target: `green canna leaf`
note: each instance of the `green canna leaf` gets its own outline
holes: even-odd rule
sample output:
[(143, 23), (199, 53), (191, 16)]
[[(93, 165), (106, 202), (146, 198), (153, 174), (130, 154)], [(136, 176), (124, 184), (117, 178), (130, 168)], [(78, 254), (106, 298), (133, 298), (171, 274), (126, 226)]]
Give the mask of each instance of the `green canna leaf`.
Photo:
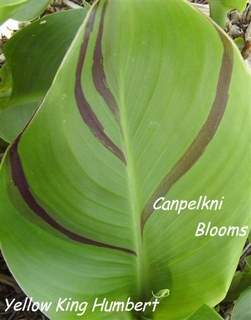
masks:
[(250, 256), (245, 259), (246, 264), (244, 270), (240, 271), (237, 271), (232, 281), (231, 286), (225, 299), (227, 301), (232, 301), (238, 299), (241, 294), (248, 288), (251, 287), (251, 258)]
[(1, 105), (5, 104), (2, 102), (4, 101), (10, 97), (12, 89), (12, 79), (10, 70), (7, 64), (5, 64), (0, 70), (0, 97)]
[[(6, 56), (7, 62), (4, 69), (8, 67), (9, 71), (4, 73), (3, 79), (12, 77), (12, 90), (10, 86), (10, 81), (5, 80), (0, 83), (0, 137), (11, 143), (17, 135), (21, 132), (42, 100), (49, 88), (60, 64), (86, 14), (87, 9), (76, 9), (50, 15), (39, 20), (33, 23), (16, 34), (8, 41), (4, 48), (4, 52)], [(5, 98), (9, 95), (9, 99)]]
[(17, 8), (20, 6), (21, 6), (27, 2), (27, 0), (0, 0), (0, 23), (1, 23), (10, 18), (11, 13)]
[[(94, 298), (126, 301), (130, 296), (133, 301), (151, 301), (153, 293), (164, 293), (157, 311), (150, 315), (154, 320), (184, 320), (205, 304), (211, 307), (219, 303), (226, 294), (247, 237), (215, 236), (194, 237), (199, 223), (204, 222), (217, 226), (250, 226), (250, 124), (251, 101), (250, 96), (251, 77), (237, 49), (229, 38), (211, 22), (186, 3), (179, 0), (161, 1), (123, 0), (109, 1), (101, 0), (93, 6), (64, 59), (50, 88), (39, 110), (24, 131), (12, 145), (2, 164), (0, 180), (0, 235), (3, 254), (18, 282), (33, 299), (57, 302), (59, 296), (93, 304)], [(182, 215), (153, 210), (153, 203), (160, 195), (171, 199), (197, 199), (202, 195), (207, 195), (209, 199), (225, 198), (221, 213), (185, 211)], [(136, 315), (132, 313), (108, 313), (87, 310), (85, 316), (89, 320), (103, 319), (116, 320), (149, 319), (149, 311)], [(79, 318), (73, 311), (57, 312), (53, 306), (47, 313), (53, 320), (74, 320)]]
[(222, 319), (223, 320), (223, 318), (218, 315), (215, 311), (208, 307), (208, 306), (205, 305), (201, 307), (195, 314), (188, 318), (188, 320), (218, 320)]
[(240, 297), (237, 301), (234, 307), (232, 317), (233, 320), (249, 320), (251, 317), (251, 311), (250, 307), (251, 303), (251, 287), (244, 291)]
[(0, 24), (11, 18), (17, 20), (23, 21), (27, 21), (32, 20), (36, 18), (45, 10), (48, 5), (50, 1), (51, 0), (0, 0)]

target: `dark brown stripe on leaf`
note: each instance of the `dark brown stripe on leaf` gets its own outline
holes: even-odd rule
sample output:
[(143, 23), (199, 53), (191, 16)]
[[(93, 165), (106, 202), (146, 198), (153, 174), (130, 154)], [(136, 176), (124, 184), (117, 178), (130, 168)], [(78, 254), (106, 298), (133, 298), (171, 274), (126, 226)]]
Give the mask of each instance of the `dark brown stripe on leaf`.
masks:
[(218, 81), (215, 99), (210, 112), (206, 121), (193, 141), (184, 154), (176, 164), (162, 181), (158, 188), (151, 197), (150, 201), (146, 205), (143, 211), (141, 221), (143, 229), (146, 222), (153, 212), (153, 203), (158, 197), (165, 196), (175, 183), (190, 170), (204, 153), (208, 145), (215, 135), (222, 119), (227, 105), (229, 93), (228, 93), (231, 81), (233, 68), (233, 50), (230, 42), (223, 33), (223, 32), (217, 29), (224, 47), (224, 51), (220, 73)]
[(94, 83), (97, 90), (103, 98), (110, 109), (115, 116), (118, 121), (118, 107), (115, 98), (109, 88), (107, 84), (106, 77), (104, 69), (103, 61), (102, 48), (102, 41), (104, 29), (104, 21), (107, 4), (107, 2), (106, 1), (102, 9), (101, 17), (98, 34), (96, 42), (95, 50), (94, 55), (94, 61), (92, 70)]
[(121, 251), (128, 254), (137, 255), (134, 251), (124, 248), (115, 246), (101, 242), (90, 239), (78, 234), (71, 231), (59, 223), (48, 214), (44, 208), (42, 208), (34, 197), (31, 191), (28, 183), (24, 173), (20, 158), (18, 154), (18, 143), (20, 138), (18, 138), (12, 146), (10, 150), (10, 155), (11, 173), (13, 181), (20, 193), (23, 199), (30, 209), (40, 218), (51, 227), (68, 238), (76, 242), (88, 245)]
[(88, 19), (84, 35), (84, 39), (81, 46), (79, 58), (77, 66), (76, 74), (75, 95), (76, 101), (82, 118), (93, 134), (103, 145), (104, 147), (108, 149), (118, 158), (123, 162), (126, 163), (125, 157), (122, 151), (119, 147), (115, 145), (111, 139), (106, 134), (102, 125), (95, 114), (87, 100), (83, 92), (81, 79), (82, 77), (83, 66), (86, 58), (88, 46), (91, 34), (93, 30), (94, 25), (97, 12), (97, 4), (93, 9)]

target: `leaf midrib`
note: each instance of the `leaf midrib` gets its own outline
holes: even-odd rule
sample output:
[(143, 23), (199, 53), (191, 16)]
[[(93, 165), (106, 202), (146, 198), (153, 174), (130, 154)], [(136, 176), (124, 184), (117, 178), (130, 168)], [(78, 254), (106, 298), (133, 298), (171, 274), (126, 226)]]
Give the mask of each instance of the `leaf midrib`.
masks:
[(139, 213), (140, 211), (140, 207), (138, 201), (138, 194), (137, 185), (135, 177), (136, 177), (135, 163), (132, 154), (128, 130), (128, 126), (126, 114), (122, 106), (125, 106), (123, 95), (121, 95), (120, 98), (120, 122), (124, 140), (123, 143), (123, 147), (127, 162), (126, 169), (127, 176), (128, 198), (129, 203), (132, 222), (132, 228), (135, 246), (136, 255), (136, 269), (137, 291), (140, 298), (143, 293), (143, 281), (142, 277), (144, 273), (143, 270), (143, 252), (142, 239), (140, 217)]

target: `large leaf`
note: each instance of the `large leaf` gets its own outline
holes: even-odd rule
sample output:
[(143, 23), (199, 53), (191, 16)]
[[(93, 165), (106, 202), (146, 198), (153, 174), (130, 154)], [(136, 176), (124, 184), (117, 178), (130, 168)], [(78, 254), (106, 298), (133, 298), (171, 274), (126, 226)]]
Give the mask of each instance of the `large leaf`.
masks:
[(222, 319), (215, 311), (208, 307), (209, 306), (204, 305), (194, 314), (190, 317), (189, 316), (188, 320), (218, 320)]
[[(250, 94), (251, 78), (237, 49), (228, 37), (206, 18), (181, 0), (161, 1), (124, 0), (108, 1), (102, 0), (95, 4), (77, 35), (61, 66), (43, 103), (30, 124), (10, 148), (1, 169), (0, 186), (0, 229), (2, 250), (10, 268), (20, 284), (30, 296), (37, 299), (57, 301), (60, 296), (93, 303), (95, 297), (113, 300), (125, 300), (129, 296), (135, 301), (146, 301), (152, 299), (152, 295), (170, 288), (170, 296), (162, 300), (153, 318), (163, 320), (179, 320), (188, 317), (204, 304), (214, 306), (225, 296), (236, 268), (241, 251), (247, 237), (215, 236), (194, 237), (199, 222), (210, 222), (216, 226), (250, 226), (250, 121), (251, 103)], [(225, 198), (221, 211), (186, 211), (178, 216), (176, 212), (153, 212), (153, 202), (161, 195), (167, 195), (168, 199), (196, 199), (206, 194), (210, 200)], [(133, 313), (105, 313), (91, 312), (89, 308), (85, 316), (89, 319), (136, 319)], [(49, 312), (51, 319), (69, 320), (78, 318), (74, 312), (57, 312), (52, 307)]]
[(233, 320), (250, 320), (251, 318), (251, 287), (244, 292), (243, 293), (237, 301), (233, 310), (232, 319)]
[[(87, 9), (76, 9), (50, 15), (32, 24), (19, 32), (11, 39), (7, 43), (4, 48), (4, 51), (13, 81), (13, 89), (9, 99), (6, 100), (6, 96), (9, 92), (9, 88), (6, 84), (7, 81), (2, 81), (0, 87), (0, 136), (10, 142), (20, 133), (27, 123), (43, 98), (51, 84), (57, 70), (63, 58), (86, 14)], [(3, 79), (7, 77), (7, 73), (5, 71)], [(7, 84), (10, 85), (10, 80)]]
[(226, 298), (227, 301), (232, 301), (238, 299), (241, 293), (242, 293), (249, 287), (251, 287), (251, 258), (250, 256), (245, 259), (246, 263), (245, 267), (243, 271), (237, 271), (234, 277), (227, 295)]
[(25, 21), (32, 20), (37, 17), (45, 10), (48, 5), (50, 1), (51, 0), (0, 0), (0, 24), (4, 22), (6, 20), (10, 18), (22, 21)]

